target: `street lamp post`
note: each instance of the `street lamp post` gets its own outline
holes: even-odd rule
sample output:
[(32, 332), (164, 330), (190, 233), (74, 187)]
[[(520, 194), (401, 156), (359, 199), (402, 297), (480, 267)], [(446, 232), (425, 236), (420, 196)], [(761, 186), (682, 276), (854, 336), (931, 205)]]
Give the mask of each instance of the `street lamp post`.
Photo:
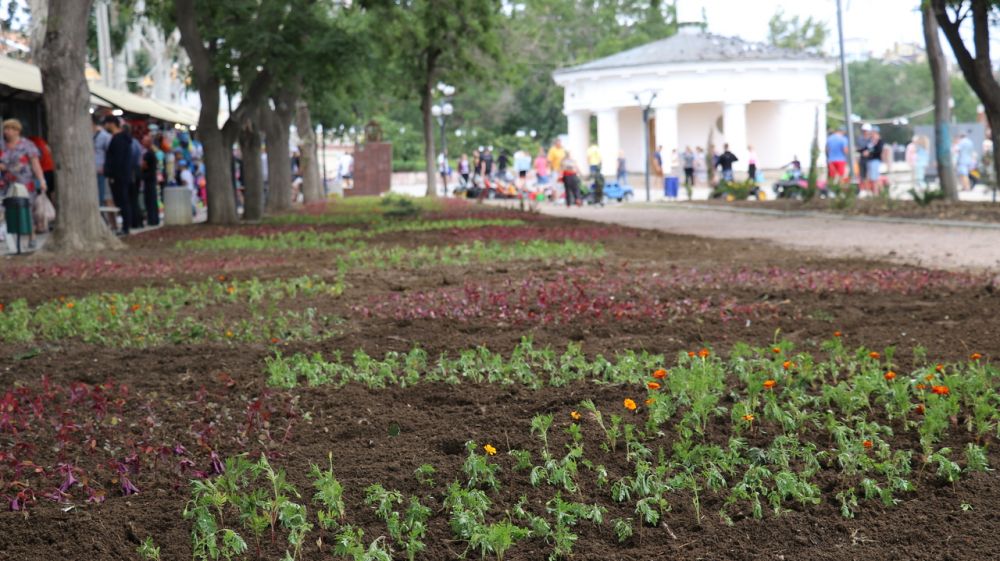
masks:
[(848, 152), (847, 156), (848, 170), (848, 179), (849, 183), (853, 184), (855, 179), (854, 165), (855, 142), (851, 96), (851, 91), (849, 74), (844, 49), (843, 19), (842, 15), (841, 0), (837, 0), (836, 4), (837, 10), (838, 34), (843, 91), (845, 116), (848, 135)]
[(646, 201), (651, 202), (650, 173), (650, 161), (649, 122), (651, 109), (653, 102), (658, 94), (654, 91), (649, 93), (649, 98), (646, 103), (641, 99), (640, 94), (634, 94), (635, 99), (643, 111), (644, 153), (645, 151), (645, 179)]
[[(447, 148), (446, 125), (447, 117), (453, 114), (454, 108), (450, 101), (456, 91), (454, 86), (449, 85), (442, 83), (438, 83), (437, 88), (443, 96), (441, 100), (431, 108), (432, 115), (436, 117), (440, 128), (441, 142), (441, 155), (447, 168)], [(448, 192), (447, 175), (442, 174), (444, 193), (446, 197)]]

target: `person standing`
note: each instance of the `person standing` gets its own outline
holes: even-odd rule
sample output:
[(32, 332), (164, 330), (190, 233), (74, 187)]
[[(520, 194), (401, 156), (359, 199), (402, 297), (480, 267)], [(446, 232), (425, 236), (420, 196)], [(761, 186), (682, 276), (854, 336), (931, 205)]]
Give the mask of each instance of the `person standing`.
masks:
[(961, 185), (961, 190), (966, 191), (970, 190), (970, 182), (969, 175), (974, 167), (974, 147), (971, 139), (967, 133), (961, 133), (956, 147), (955, 170)]
[(112, 137), (102, 125), (100, 119), (96, 113), (92, 117), (92, 122), (94, 130), (93, 141), (98, 188), (99, 205), (105, 205), (108, 199), (107, 182), (107, 178), (104, 174), (105, 160), (106, 153)]
[(142, 157), (141, 172), (144, 203), (146, 210), (146, 224), (151, 227), (159, 225), (159, 203), (157, 174), (158, 170), (158, 159), (155, 146), (150, 135), (147, 134), (143, 139), (142, 144), (144, 151)]
[[(341, 157), (339, 163), (338, 170), (343, 180), (344, 185), (343, 189), (353, 189), (354, 159), (352, 153), (346, 152)], [(266, 174), (265, 176), (265, 182), (266, 180)]]
[(492, 178), (494, 158), (492, 154), (493, 146), (487, 146), (480, 160), (480, 173), (484, 180), (488, 178)]
[(601, 172), (602, 159), (599, 147), (595, 143), (590, 145), (587, 151), (587, 160), (591, 177), (594, 178)]
[(707, 169), (706, 158), (704, 150), (701, 146), (695, 148), (694, 171), (695, 174), (694, 179), (694, 184), (698, 184), (700, 182), (708, 182), (707, 173)]
[(463, 181), (463, 184), (468, 187), (470, 178), (471, 168), (469, 160), (467, 154), (463, 153), (458, 163), (458, 172)]
[[(32, 210), (38, 193), (45, 193), (48, 189), (46, 181), (40, 162), (40, 155), (37, 147), (29, 140), (21, 136), (22, 126), (18, 119), (7, 119), (2, 123), (3, 149), (0, 153), (0, 174), (7, 179), (7, 183), (18, 183), (24, 185), (28, 191)], [(32, 227), (29, 237), (29, 248), (35, 248), (35, 231)]]
[(728, 143), (723, 145), (723, 153), (718, 156), (716, 164), (721, 170), (721, 178), (725, 181), (734, 181), (734, 176), (732, 166), (739, 159), (730, 151)]
[(123, 127), (123, 131), (128, 135), (131, 143), (131, 159), (132, 169), (129, 175), (130, 181), (128, 195), (132, 221), (131, 228), (137, 229), (142, 227), (142, 214), (140, 206), (140, 194), (142, 177), (142, 159), (143, 149), (141, 143), (132, 134), (132, 129), (130, 125), (126, 123)]
[(880, 130), (877, 126), (873, 126), (870, 131), (868, 140), (862, 153), (865, 162), (866, 172), (865, 184), (870, 191), (874, 194), (879, 188), (881, 175), (882, 154), (884, 150), (884, 143), (880, 136)]
[(547, 158), (548, 162), (549, 171), (557, 177), (561, 175), (563, 161), (567, 156), (567, 152), (562, 146), (561, 139), (557, 138), (549, 149)]
[(533, 165), (536, 176), (536, 182), (541, 185), (548, 183), (549, 177), (549, 171), (548, 162), (543, 148), (540, 146)]
[(684, 175), (684, 184), (686, 188), (694, 187), (693, 186), (695, 182), (694, 178), (695, 164), (695, 154), (690, 146), (686, 146), (685, 150), (681, 156)]
[(575, 162), (571, 157), (570, 153), (566, 150), (564, 158), (560, 161), (562, 179), (565, 189), (565, 195), (567, 208), (574, 204), (581, 205), (580, 179), (577, 166)]
[(442, 151), (438, 157), (438, 171), (442, 181), (444, 197), (448, 195), (448, 179), (451, 173), (451, 169), (448, 160), (447, 151)]
[(926, 187), (926, 170), (929, 164), (930, 158), (929, 139), (925, 136), (919, 135), (914, 138), (912, 143), (914, 147), (913, 162), (913, 170), (915, 187)]
[(748, 145), (747, 149), (748, 165), (748, 178), (750, 182), (756, 185), (757, 181), (757, 171), (756, 154), (752, 146)]
[(856, 150), (858, 153), (858, 162), (860, 181), (861, 186), (864, 187), (867, 185), (868, 161), (865, 155), (871, 138), (873, 126), (868, 123), (864, 123), (861, 128), (862, 134), (862, 138), (860, 143)]
[(55, 192), (56, 188), (55, 167), (51, 151), (46, 141), (41, 136), (32, 136), (28, 139), (35, 145), (39, 152), (39, 161), (47, 187), (47, 195), (55, 207), (56, 203), (56, 197)]
[(838, 127), (827, 137), (825, 151), (827, 160), (828, 178), (831, 182), (842, 182), (846, 180), (848, 176), (847, 169), (847, 159), (849, 147), (848, 141), (844, 133), (843, 127)]
[(133, 171), (131, 138), (123, 131), (117, 117), (107, 116), (103, 121), (105, 129), (112, 137), (106, 152), (104, 167), (104, 176), (108, 179), (112, 197), (121, 214), (122, 224), (120, 235), (129, 235), (132, 223), (131, 206), (129, 202), (129, 193), (130, 177)]
[(616, 176), (616, 180), (619, 186), (626, 186), (627, 176), (626, 161), (624, 151), (619, 151), (617, 162)]

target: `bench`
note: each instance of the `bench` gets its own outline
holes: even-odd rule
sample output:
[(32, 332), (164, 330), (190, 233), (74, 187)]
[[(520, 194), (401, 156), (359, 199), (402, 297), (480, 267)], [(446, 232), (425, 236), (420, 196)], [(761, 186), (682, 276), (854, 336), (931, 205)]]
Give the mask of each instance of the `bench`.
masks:
[(117, 223), (117, 219), (120, 212), (120, 208), (115, 206), (107, 206), (101, 205), (99, 208), (99, 212), (112, 232), (117, 232), (118, 228)]

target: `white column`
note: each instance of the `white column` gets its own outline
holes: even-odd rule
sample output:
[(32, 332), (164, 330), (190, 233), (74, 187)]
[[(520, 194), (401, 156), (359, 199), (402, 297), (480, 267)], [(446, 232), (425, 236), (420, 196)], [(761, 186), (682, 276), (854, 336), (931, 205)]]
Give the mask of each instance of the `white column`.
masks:
[(723, 110), (723, 125), (725, 141), (729, 146), (730, 151), (740, 159), (734, 166), (734, 170), (747, 170), (747, 137), (746, 102), (725, 102)]
[(568, 141), (565, 149), (569, 151), (581, 169), (585, 169), (586, 164), (585, 160), (586, 150), (590, 142), (590, 113), (582, 110), (567, 112), (568, 126)]
[[(618, 154), (620, 150), (620, 132), (619, 109), (610, 109), (597, 112), (598, 145), (602, 159), (602, 174), (607, 175), (614, 175), (616, 171)], [(582, 170), (587, 170), (586, 153), (575, 156)]]
[(676, 169), (671, 169), (672, 154), (674, 149), (680, 152), (678, 144), (678, 109), (676, 105), (667, 105), (655, 108), (655, 143), (651, 149), (651, 155), (658, 146), (662, 146), (662, 158), (664, 175), (675, 175), (682, 172)]

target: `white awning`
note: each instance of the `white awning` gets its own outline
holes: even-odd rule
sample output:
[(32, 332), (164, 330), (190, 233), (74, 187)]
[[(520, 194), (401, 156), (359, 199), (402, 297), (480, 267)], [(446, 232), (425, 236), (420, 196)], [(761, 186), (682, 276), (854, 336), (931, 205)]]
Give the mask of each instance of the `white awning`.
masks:
[[(139, 96), (129, 92), (110, 88), (94, 82), (88, 84), (91, 94), (91, 104), (120, 109), (127, 113), (146, 116), (165, 121), (190, 126), (196, 126), (198, 121), (198, 112), (192, 109)], [(40, 70), (37, 66), (4, 56), (0, 56), (0, 91), (6, 88), (15, 92), (23, 92), (27, 97), (40, 96), (43, 90)]]

